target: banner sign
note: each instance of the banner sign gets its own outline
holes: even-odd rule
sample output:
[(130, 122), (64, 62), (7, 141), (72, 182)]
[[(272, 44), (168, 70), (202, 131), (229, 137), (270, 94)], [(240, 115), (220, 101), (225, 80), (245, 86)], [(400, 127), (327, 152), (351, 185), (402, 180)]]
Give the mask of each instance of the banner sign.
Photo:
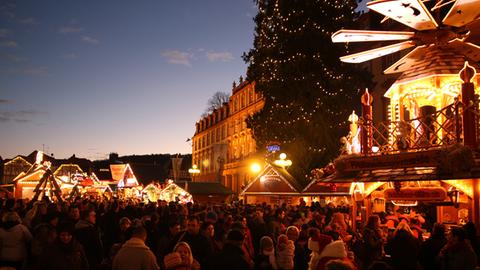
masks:
[(118, 181), (123, 180), (124, 175), (125, 171), (126, 164), (111, 164), (110, 167), (110, 169), (112, 177), (113, 180)]
[(345, 159), (342, 162), (344, 167), (343, 171), (347, 172), (352, 171), (383, 169), (407, 168), (410, 167), (434, 167), (438, 166), (439, 149), (434, 151), (422, 152), (405, 153), (388, 155), (384, 155), (365, 157), (356, 157)]
[(385, 199), (390, 201), (394, 200), (396, 201), (400, 200), (409, 201), (444, 201), (447, 197), (447, 193), (444, 188), (438, 187), (424, 187), (422, 188), (403, 188), (398, 191), (392, 188), (386, 189), (384, 192)]

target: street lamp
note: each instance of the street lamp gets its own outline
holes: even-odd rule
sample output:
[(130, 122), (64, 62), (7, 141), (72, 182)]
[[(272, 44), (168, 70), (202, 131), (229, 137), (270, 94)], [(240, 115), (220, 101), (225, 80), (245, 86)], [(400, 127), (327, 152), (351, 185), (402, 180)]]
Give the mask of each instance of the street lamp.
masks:
[(260, 172), (262, 168), (261, 169), (261, 165), (255, 162), (256, 163), (252, 163), (250, 167), (251, 172), (255, 174)]
[(188, 171), (192, 176), (192, 182), (194, 182), (194, 179), (195, 175), (200, 173), (200, 171), (195, 163), (194, 165), (193, 163), (192, 168), (191, 167)]
[(274, 164), (280, 167), (284, 167), (282, 168), (288, 167), (292, 165), (292, 161), (287, 159), (287, 155), (285, 153), (281, 153), (279, 157), (280, 159), (274, 161)]

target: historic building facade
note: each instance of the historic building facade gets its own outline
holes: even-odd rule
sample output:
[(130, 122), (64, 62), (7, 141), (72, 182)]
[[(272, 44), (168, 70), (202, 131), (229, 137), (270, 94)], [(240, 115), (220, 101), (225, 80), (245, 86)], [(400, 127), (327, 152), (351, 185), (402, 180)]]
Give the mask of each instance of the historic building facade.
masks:
[(264, 105), (264, 101), (260, 94), (255, 91), (255, 83), (243, 81), (237, 86), (233, 87), (231, 96), (228, 103), (226, 103), (220, 108), (216, 110), (196, 123), (196, 131), (192, 141), (192, 163), (198, 166), (200, 173), (193, 176), (194, 181), (220, 182), (237, 193), (250, 181), (254, 178), (249, 171), (249, 160), (256, 151), (256, 144), (249, 129), (247, 129), (246, 120), (249, 116), (262, 109)]

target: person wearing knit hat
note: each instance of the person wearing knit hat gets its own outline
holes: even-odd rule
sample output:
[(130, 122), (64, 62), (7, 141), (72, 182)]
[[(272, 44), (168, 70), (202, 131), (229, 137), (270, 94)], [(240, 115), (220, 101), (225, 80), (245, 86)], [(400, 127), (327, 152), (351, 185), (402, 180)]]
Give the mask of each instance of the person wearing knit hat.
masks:
[(287, 236), (283, 234), (282, 234), (278, 237), (277, 242), (277, 264), (279, 268), (279, 269), (286, 270), (292, 270), (294, 267), (294, 256), (295, 248), (294, 243), (291, 239), (290, 241)]
[(259, 254), (256, 256), (254, 261), (255, 265), (255, 269), (262, 270), (277, 270), (278, 268), (275, 255), (275, 250), (273, 240), (268, 236), (263, 236), (260, 240), (259, 250)]
[(289, 226), (287, 229), (285, 234), (287, 235), (288, 239), (294, 241), (294, 242), (298, 240), (300, 232), (298, 228), (295, 226)]

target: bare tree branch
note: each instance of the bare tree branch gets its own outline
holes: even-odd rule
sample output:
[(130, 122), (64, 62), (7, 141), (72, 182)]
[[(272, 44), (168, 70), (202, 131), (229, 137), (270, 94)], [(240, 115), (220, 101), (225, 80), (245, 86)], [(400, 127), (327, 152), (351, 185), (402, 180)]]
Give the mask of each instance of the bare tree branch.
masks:
[(207, 108), (205, 112), (207, 114), (209, 114), (213, 112), (213, 111), (222, 107), (224, 103), (228, 103), (230, 96), (228, 93), (226, 93), (218, 91), (219, 92), (214, 93), (212, 97), (208, 100), (207, 104)]

